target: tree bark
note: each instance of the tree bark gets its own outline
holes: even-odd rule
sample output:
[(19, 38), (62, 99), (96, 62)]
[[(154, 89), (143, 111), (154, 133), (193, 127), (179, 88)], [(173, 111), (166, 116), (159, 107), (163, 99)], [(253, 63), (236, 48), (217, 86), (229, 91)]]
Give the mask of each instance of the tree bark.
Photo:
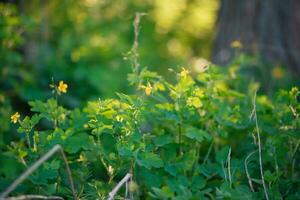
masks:
[(230, 47), (230, 43), (235, 40), (239, 40), (243, 46), (242, 51), (260, 56), (264, 60), (270, 61), (288, 66), (294, 71), (300, 73), (300, 0), (221, 0), (221, 2), (217, 24), (217, 34), (215, 39), (214, 48), (212, 56), (212, 60), (218, 64), (227, 64), (233, 57), (234, 50)]

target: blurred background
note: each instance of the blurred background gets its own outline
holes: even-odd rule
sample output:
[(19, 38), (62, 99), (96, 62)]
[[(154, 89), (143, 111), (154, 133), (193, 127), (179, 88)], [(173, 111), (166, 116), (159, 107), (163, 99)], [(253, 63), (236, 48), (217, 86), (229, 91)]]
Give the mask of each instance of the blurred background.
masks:
[[(176, 78), (169, 72), (168, 68), (178, 69), (185, 67), (194, 72), (209, 62), (222, 66), (233, 65), (243, 67), (245, 74), (261, 82), (263, 88), (269, 95), (278, 88), (288, 87), (299, 84), (298, 77), (300, 70), (300, 1), (295, 0), (254, 0), (250, 1), (246, 0), (26, 0), (0, 0), (0, 7), (0, 114), (1, 138), (9, 130), (11, 125), (9, 119), (11, 113), (18, 111), (25, 114), (29, 112), (27, 101), (35, 99), (45, 99), (51, 96), (49, 85), (52, 79), (56, 82), (63, 79), (69, 86), (68, 94), (63, 96), (60, 100), (64, 105), (71, 108), (84, 105), (87, 100), (102, 98), (114, 97), (117, 92), (131, 93), (133, 89), (128, 86), (127, 74), (131, 72), (130, 62), (124, 59), (131, 48), (134, 40), (133, 21), (136, 12), (144, 12), (148, 14), (141, 19), (139, 42), (139, 59), (141, 66), (157, 72), (165, 76), (170, 82)], [(0, 144), (5, 140), (0, 139)]]

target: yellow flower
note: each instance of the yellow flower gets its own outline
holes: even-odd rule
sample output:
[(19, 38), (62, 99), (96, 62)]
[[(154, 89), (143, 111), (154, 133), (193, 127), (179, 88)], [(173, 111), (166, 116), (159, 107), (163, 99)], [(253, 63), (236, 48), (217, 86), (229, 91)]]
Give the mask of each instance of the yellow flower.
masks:
[(153, 89), (150, 83), (148, 81), (147, 86), (144, 87), (144, 91), (147, 96), (149, 96), (152, 92)]
[(243, 47), (242, 43), (238, 40), (235, 40), (231, 42), (230, 46), (233, 48), (237, 49), (241, 49)]
[(118, 115), (116, 117), (116, 121), (121, 122), (124, 120), (122, 116)]
[(62, 93), (66, 93), (67, 91), (68, 85), (62, 81), (60, 81), (58, 87), (58, 91)]
[(202, 102), (201, 102), (200, 98), (196, 97), (189, 97), (187, 100), (187, 105), (191, 107), (199, 108), (203, 106)]
[(79, 162), (85, 162), (87, 160), (85, 155), (82, 153), (78, 156), (80, 157), (76, 160)]
[(199, 88), (196, 88), (193, 92), (194, 95), (200, 98), (203, 98), (204, 96), (204, 90)]
[(184, 68), (183, 67), (181, 73), (180, 71), (180, 76), (184, 78), (189, 74), (189, 70), (187, 70)]
[(154, 91), (164, 91), (165, 90), (165, 86), (161, 83), (158, 82), (154, 83), (153, 87)]
[(277, 66), (278, 67), (273, 68), (271, 72), (272, 77), (276, 79), (281, 79), (284, 75), (284, 71), (281, 67)]
[(62, 120), (65, 120), (66, 116), (63, 112), (60, 116), (61, 121)]
[(295, 97), (298, 96), (299, 91), (298, 87), (294, 87), (290, 90), (289, 94)]
[(12, 123), (17, 123), (19, 118), (20, 118), (20, 115), (17, 111), (15, 114), (10, 117)]

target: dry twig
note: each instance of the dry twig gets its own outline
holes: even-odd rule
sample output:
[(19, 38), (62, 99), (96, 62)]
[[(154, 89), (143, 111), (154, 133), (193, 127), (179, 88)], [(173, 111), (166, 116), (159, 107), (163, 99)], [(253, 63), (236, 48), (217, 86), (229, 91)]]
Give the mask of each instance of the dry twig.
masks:
[(265, 183), (263, 170), (262, 157), (262, 150), (260, 134), (258, 123), (256, 108), (256, 94), (257, 92), (254, 93), (253, 104), (253, 115), (255, 122), (256, 129), (258, 142), (259, 159), (260, 172), (263, 186), (264, 192), (266, 199), (266, 200), (270, 200), (269, 199), (267, 191), (267, 188)]
[(113, 189), (109, 194), (109, 196), (108, 200), (113, 200), (115, 196), (119, 190), (122, 186), (124, 184), (131, 180), (132, 175), (129, 173), (128, 173)]
[(34, 199), (47, 200), (65, 200), (61, 197), (57, 196), (50, 196), (34, 195), (20, 195), (22, 196), (12, 197), (6, 198), (6, 200), (30, 200)]
[(43, 156), (39, 159), (14, 181), (5, 191), (1, 193), (0, 198), (0, 200), (3, 200), (22, 183), (25, 179), (37, 169), (54, 154), (58, 151), (61, 155), (65, 165), (68, 177), (70, 184), (70, 188), (71, 188), (74, 199), (76, 200), (78, 199), (76, 193), (71, 173), (71, 171), (68, 164), (67, 159), (61, 146), (60, 145), (56, 145), (51, 149)]
[(257, 150), (254, 151), (247, 156), (244, 162), (245, 169), (248, 181), (250, 187), (252, 192), (254, 192), (254, 188), (252, 182), (252, 180), (250, 174), (248, 170), (248, 160), (253, 154), (257, 152)]

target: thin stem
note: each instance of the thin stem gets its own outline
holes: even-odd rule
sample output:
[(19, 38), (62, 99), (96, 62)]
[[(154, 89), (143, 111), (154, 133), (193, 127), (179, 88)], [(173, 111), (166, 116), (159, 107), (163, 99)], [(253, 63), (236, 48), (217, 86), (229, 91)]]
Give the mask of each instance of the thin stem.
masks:
[(263, 170), (262, 155), (262, 148), (260, 134), (258, 123), (256, 108), (256, 94), (257, 92), (254, 93), (253, 104), (253, 110), (255, 122), (256, 129), (258, 142), (259, 159), (260, 172), (263, 186), (264, 190), (264, 193), (267, 200), (269, 200), (268, 194), (267, 192), (267, 188), (265, 183)]
[(139, 54), (138, 53), (138, 45), (139, 45), (138, 41), (140, 26), (140, 20), (142, 16), (146, 15), (146, 13), (141, 13), (137, 12), (135, 16), (134, 23), (133, 21), (134, 31), (134, 40), (133, 45), (131, 50), (132, 56), (132, 69), (134, 73), (138, 74), (139, 72), (139, 67), (140, 65), (138, 61)]
[(65, 154), (63, 150), (59, 145), (58, 148), (64, 162), (66, 169), (70, 184), (70, 185), (74, 199), (76, 200), (78, 199), (76, 193), (75, 186), (74, 188), (74, 183), (72, 177), (71, 171), (69, 165)]
[(274, 149), (274, 158), (276, 173), (277, 177), (279, 177), (279, 169), (277, 157), (276, 147), (272, 148)]
[(250, 187), (252, 192), (254, 192), (254, 188), (252, 182), (252, 180), (250, 174), (248, 170), (248, 160), (252, 155), (258, 151), (259, 150), (256, 150), (254, 151), (247, 156), (244, 162), (245, 169), (248, 181)]
[(210, 145), (207, 153), (202, 164), (205, 164), (207, 161), (211, 152), (214, 142), (213, 140), (212, 143)]
[(106, 170), (109, 177), (108, 185), (109, 184), (113, 181), (114, 178), (116, 176), (114, 175), (110, 172), (109, 165), (105, 163), (104, 159), (102, 158), (104, 157), (100, 157), (101, 162)]
[(182, 145), (181, 147), (182, 139), (182, 130), (181, 123), (179, 123), (178, 126), (178, 137), (179, 151), (179, 155), (182, 155)]
[(55, 109), (54, 122), (54, 128), (56, 129), (58, 126), (58, 121), (57, 117), (58, 109), (58, 92), (55, 93), (55, 97), (56, 103), (57, 105)]
[(294, 159), (299, 147), (300, 143), (299, 142), (297, 143), (292, 155), (292, 159)]
[(34, 131), (33, 138), (33, 151), (36, 152), (37, 150), (37, 139), (38, 135), (37, 134), (39, 133), (35, 132)]
[[(130, 199), (130, 200), (134, 200), (134, 196), (133, 191), (129, 189)], [(130, 179), (130, 183), (133, 183), (133, 175), (131, 175)]]
[(293, 176), (295, 168), (295, 156), (298, 150), (299, 146), (300, 143), (298, 142), (292, 155), (292, 165), (291, 176)]
[(224, 177), (227, 183), (227, 175), (224, 164), (223, 160), (221, 160), (222, 169), (224, 174)]
[(29, 148), (31, 148), (30, 134), (29, 136), (29, 134), (31, 133), (27, 132), (25, 133), (27, 142)]
[(200, 157), (200, 153), (201, 147), (199, 142), (197, 142), (195, 143), (196, 149), (196, 153), (194, 163), (192, 168), (191, 175), (195, 176), (197, 173), (197, 166), (199, 162)]
[(229, 183), (230, 189), (232, 184), (231, 169), (231, 161), (230, 163), (231, 157), (231, 148), (230, 148), (228, 153), (227, 162), (228, 173)]

